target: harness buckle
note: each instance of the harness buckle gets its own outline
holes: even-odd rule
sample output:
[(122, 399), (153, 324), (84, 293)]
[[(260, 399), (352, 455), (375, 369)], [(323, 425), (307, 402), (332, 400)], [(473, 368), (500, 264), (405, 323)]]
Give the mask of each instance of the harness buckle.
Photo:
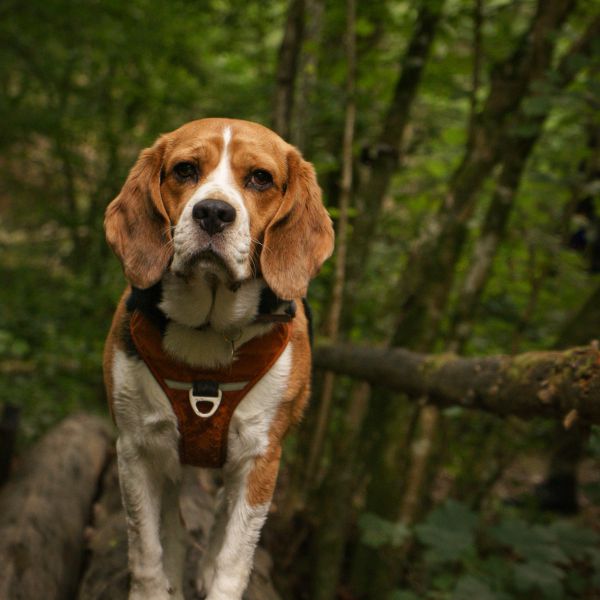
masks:
[[(216, 390), (216, 395), (212, 395), (208, 396), (203, 394), (198, 385), (194, 384), (189, 390), (189, 400), (192, 409), (196, 415), (202, 418), (208, 418), (214, 415), (220, 406), (223, 392), (217, 385)], [(199, 407), (200, 403), (207, 403), (211, 404), (211, 408), (207, 411), (202, 411)]]

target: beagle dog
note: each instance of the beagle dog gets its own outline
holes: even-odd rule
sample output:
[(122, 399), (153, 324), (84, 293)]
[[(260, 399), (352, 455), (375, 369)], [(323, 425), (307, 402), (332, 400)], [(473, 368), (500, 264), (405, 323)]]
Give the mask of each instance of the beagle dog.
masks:
[(120, 482), (127, 519), (131, 581), (129, 600), (182, 600), (183, 533), (179, 514), (178, 497), (184, 464), (222, 468), (224, 485), (204, 561), (199, 571), (199, 585), (208, 600), (240, 600), (246, 587), (259, 534), (267, 515), (278, 473), (282, 439), (290, 426), (299, 421), (309, 396), (311, 361), (307, 311), (303, 302), (309, 282), (332, 252), (334, 236), (331, 221), (323, 205), (313, 166), (294, 148), (265, 127), (246, 121), (215, 118), (193, 121), (159, 138), (152, 147), (142, 151), (119, 194), (106, 209), (105, 226), (107, 241), (120, 260), (129, 283), (119, 303), (105, 347), (104, 375), (111, 412), (118, 428), (117, 451)]

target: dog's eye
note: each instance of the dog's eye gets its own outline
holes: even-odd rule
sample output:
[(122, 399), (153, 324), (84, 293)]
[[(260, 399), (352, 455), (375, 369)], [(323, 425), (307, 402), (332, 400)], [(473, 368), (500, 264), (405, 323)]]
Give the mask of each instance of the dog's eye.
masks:
[(173, 171), (178, 179), (181, 181), (186, 181), (192, 179), (197, 179), (197, 168), (193, 163), (189, 162), (181, 162), (174, 165)]
[(257, 169), (251, 172), (249, 181), (249, 185), (254, 188), (261, 191), (267, 189), (273, 185), (273, 178), (271, 174), (267, 171), (263, 169)]

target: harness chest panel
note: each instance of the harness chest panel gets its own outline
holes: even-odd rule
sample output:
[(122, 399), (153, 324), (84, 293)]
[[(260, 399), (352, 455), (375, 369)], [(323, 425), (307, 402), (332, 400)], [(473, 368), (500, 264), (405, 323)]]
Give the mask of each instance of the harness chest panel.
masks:
[[(180, 459), (181, 463), (208, 468), (222, 467), (227, 457), (227, 440), (230, 421), (235, 410), (241, 401), (274, 364), (284, 351), (289, 341), (292, 329), (292, 322), (278, 323), (265, 335), (253, 338), (235, 350), (235, 360), (230, 366), (218, 369), (195, 368), (177, 360), (166, 353), (162, 345), (162, 335), (158, 328), (139, 311), (134, 310), (130, 323), (131, 336), (139, 354), (168, 398), (177, 418), (180, 435)], [(212, 405), (212, 410), (207, 412), (198, 410), (194, 394), (211, 387), (218, 395)], [(243, 387), (231, 385), (243, 381)], [(173, 387), (173, 380), (177, 383), (178, 387)], [(203, 403), (203, 398), (199, 396), (199, 403)]]

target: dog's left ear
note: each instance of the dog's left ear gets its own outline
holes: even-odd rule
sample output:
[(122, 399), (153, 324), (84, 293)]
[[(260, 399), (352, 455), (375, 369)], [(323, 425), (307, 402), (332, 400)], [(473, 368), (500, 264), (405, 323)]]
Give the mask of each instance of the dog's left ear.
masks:
[(302, 158), (296, 149), (292, 148), (288, 154), (288, 180), (282, 203), (265, 232), (264, 243), (260, 258), (261, 271), (267, 284), (280, 298), (287, 300), (305, 296), (309, 282), (318, 272), (322, 264), (333, 252), (334, 234), (331, 220), (321, 200), (321, 191), (317, 182), (313, 166)]
[(161, 138), (151, 147), (141, 152), (120, 193), (107, 207), (105, 215), (105, 230), (108, 243), (121, 261), (125, 275), (134, 286), (145, 289), (158, 282), (167, 268), (173, 253), (169, 218), (162, 200), (160, 190), (160, 176), (166, 140)]

